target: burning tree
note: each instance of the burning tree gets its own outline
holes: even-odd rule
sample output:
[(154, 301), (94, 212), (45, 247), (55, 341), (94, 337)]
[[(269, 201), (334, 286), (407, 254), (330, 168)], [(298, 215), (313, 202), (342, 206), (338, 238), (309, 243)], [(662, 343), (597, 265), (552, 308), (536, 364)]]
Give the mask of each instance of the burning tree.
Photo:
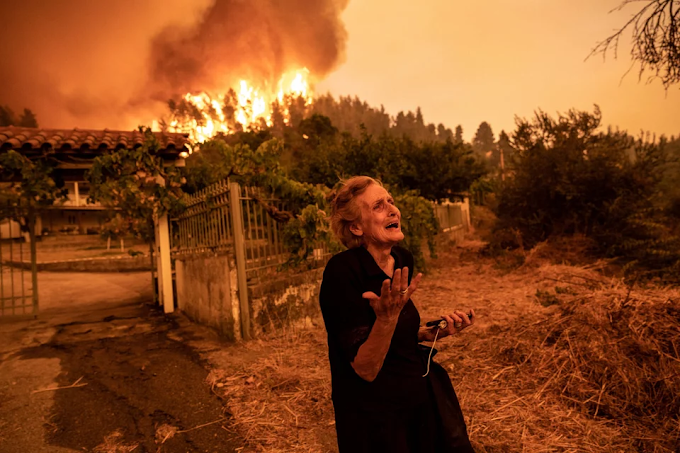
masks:
[(224, 93), (210, 94), (206, 92), (185, 94), (180, 100), (169, 100), (170, 118), (162, 121), (163, 126), (175, 132), (189, 133), (193, 142), (203, 142), (219, 134), (228, 134), (250, 129), (265, 128), (281, 122), (285, 124), (291, 121), (291, 107), (302, 103), (302, 107), (312, 103), (312, 95), (308, 80), (309, 71), (304, 68), (293, 72), (284, 73), (274, 86), (264, 82), (257, 85), (240, 79), (238, 91), (231, 87)]

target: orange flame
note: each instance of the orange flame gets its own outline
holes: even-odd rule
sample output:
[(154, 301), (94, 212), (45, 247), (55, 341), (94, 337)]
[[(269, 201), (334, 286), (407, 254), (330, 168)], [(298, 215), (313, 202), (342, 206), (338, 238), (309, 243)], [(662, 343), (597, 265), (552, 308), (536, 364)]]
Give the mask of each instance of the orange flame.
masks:
[(188, 92), (173, 111), (168, 126), (172, 132), (188, 133), (192, 142), (199, 143), (207, 140), (219, 133), (229, 134), (242, 129), (256, 129), (263, 126), (271, 126), (274, 104), (279, 103), (285, 124), (290, 120), (286, 103), (292, 98), (303, 98), (306, 105), (311, 105), (313, 98), (308, 79), (309, 71), (305, 68), (283, 74), (276, 86), (276, 90), (268, 90), (264, 87), (257, 87), (245, 80), (239, 82), (238, 90), (232, 89), (214, 96), (204, 92), (193, 94)]

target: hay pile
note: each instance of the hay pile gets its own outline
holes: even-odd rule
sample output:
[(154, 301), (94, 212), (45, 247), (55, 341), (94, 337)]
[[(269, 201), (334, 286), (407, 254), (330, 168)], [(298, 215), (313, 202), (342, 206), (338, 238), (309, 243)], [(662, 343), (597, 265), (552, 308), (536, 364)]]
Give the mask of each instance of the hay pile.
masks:
[[(680, 447), (680, 294), (677, 289), (629, 289), (618, 280), (608, 280), (590, 269), (567, 266), (544, 265), (537, 270), (541, 283), (536, 291), (535, 302), (546, 307), (540, 319), (525, 318), (523, 322), (492, 326), (468, 344), (473, 344), (471, 353), (458, 360), (448, 350), (439, 360), (448, 361), (463, 408), (468, 408), (469, 430), (478, 452), (524, 451), (537, 452), (559, 451), (600, 452), (677, 452)], [(460, 342), (452, 346), (452, 351), (461, 347)]]

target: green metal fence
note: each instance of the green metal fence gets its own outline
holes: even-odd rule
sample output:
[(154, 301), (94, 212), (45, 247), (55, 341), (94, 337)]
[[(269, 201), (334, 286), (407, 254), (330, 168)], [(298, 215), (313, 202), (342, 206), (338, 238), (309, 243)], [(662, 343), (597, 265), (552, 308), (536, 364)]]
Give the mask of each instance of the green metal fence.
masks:
[[(283, 230), (286, 222), (278, 221), (273, 217), (288, 215), (289, 207), (286, 202), (267, 194), (261, 189), (253, 187), (242, 187), (225, 180), (209, 187), (189, 197), (186, 211), (173, 222), (173, 240), (172, 249), (175, 256), (190, 254), (213, 253), (232, 251), (237, 237), (234, 224), (239, 223), (242, 230), (242, 243), (245, 260), (245, 267), (251, 277), (254, 272), (277, 267), (288, 260), (289, 252), (283, 241)], [(313, 258), (320, 259), (328, 254), (327, 249), (324, 245), (320, 245)], [(234, 222), (234, 212), (238, 213), (240, 221)]]
[(35, 211), (8, 203), (3, 203), (0, 207), (0, 318), (4, 319), (31, 316), (38, 316), (37, 267), (34, 229), (36, 216)]
[(215, 253), (230, 250), (233, 246), (233, 230), (229, 207), (230, 203), (230, 190), (228, 180), (213, 185), (193, 195), (188, 198), (186, 211), (176, 219), (173, 219), (172, 248), (174, 254), (198, 254), (206, 252)]

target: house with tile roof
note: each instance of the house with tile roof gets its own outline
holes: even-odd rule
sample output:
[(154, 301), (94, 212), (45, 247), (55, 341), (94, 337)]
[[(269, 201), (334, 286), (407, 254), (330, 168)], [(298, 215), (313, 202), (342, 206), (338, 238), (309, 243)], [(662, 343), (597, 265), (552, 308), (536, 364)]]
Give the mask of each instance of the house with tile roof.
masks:
[[(38, 221), (37, 234), (77, 234), (98, 233), (100, 227), (106, 221), (107, 211), (105, 207), (88, 201), (89, 188), (84, 176), (95, 158), (105, 152), (123, 148), (132, 148), (142, 146), (145, 135), (139, 131), (84, 130), (78, 129), (67, 130), (17, 127), (0, 127), (0, 153), (12, 149), (30, 158), (42, 155), (47, 151), (59, 162), (57, 168), (59, 178), (64, 181), (68, 193), (66, 199), (44, 211)], [(188, 149), (188, 135), (179, 133), (154, 132), (161, 146), (158, 154), (169, 164), (181, 162)]]
[[(16, 127), (0, 127), (0, 154), (14, 150), (29, 158), (37, 158), (48, 153), (50, 157), (57, 160), (56, 177), (64, 181), (68, 193), (67, 199), (42, 211), (36, 221), (36, 233), (56, 234), (67, 233), (85, 234), (89, 231), (97, 232), (100, 225), (106, 220), (107, 208), (98, 204), (88, 203), (88, 189), (84, 174), (92, 166), (94, 159), (104, 153), (118, 149), (131, 149), (142, 146), (144, 142), (144, 133), (136, 131), (84, 130), (79, 129), (67, 130)], [(159, 301), (163, 306), (166, 313), (174, 311), (174, 303), (168, 215), (155, 219), (156, 241), (154, 249)], [(154, 134), (160, 145), (157, 155), (169, 165), (180, 165), (190, 149), (188, 145), (188, 135), (178, 133), (156, 132)], [(35, 269), (35, 247), (31, 250), (34, 279), (37, 273)], [(0, 191), (4, 182), (0, 181)]]

